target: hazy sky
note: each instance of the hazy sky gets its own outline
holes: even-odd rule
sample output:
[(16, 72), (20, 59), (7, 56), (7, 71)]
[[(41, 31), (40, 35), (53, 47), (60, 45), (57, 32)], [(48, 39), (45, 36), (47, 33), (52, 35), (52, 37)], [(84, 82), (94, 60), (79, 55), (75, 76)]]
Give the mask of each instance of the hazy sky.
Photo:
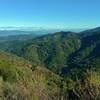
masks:
[(0, 0), (0, 26), (26, 26), (41, 27), (58, 28), (76, 28), (91, 27), (95, 27), (100, 25), (100, 0)]

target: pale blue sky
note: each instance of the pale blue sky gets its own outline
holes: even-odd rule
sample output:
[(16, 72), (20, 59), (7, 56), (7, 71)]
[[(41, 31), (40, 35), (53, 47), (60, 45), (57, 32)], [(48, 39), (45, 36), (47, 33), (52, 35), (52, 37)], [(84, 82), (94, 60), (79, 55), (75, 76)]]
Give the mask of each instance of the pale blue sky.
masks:
[(96, 27), (100, 25), (100, 0), (0, 0), (0, 26), (22, 26), (24, 27), (28, 26), (39, 27), (60, 28), (84, 28)]

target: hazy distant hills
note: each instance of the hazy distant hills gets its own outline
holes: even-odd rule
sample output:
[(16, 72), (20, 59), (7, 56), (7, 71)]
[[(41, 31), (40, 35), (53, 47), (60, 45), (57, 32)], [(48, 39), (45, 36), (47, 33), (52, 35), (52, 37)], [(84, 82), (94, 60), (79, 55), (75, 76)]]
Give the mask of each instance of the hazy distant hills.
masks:
[[(16, 47), (22, 45), (23, 45), (26, 43), (24, 42), (35, 38), (42, 35), (37, 34), (23, 34), (17, 35), (19, 34), (15, 35), (11, 35), (9, 32), (10, 35), (6, 36), (0, 36), (0, 46), (1, 50), (7, 50), (9, 48), (14, 47), (12, 46)], [(14, 32), (15, 32), (15, 31), (14, 30)], [(17, 32), (18, 32), (18, 31), (17, 30)], [(5, 33), (5, 32), (4, 31), (4, 33)], [(19, 33), (20, 33), (20, 32), (19, 31)]]
[(34, 34), (36, 35), (40, 35), (52, 33), (60, 31), (72, 31), (77, 32), (85, 30), (86, 29), (75, 28), (77, 29), (66, 29), (68, 28), (64, 29), (54, 29), (50, 28), (52, 29), (48, 28), (36, 27), (0, 27), (0, 36), (5, 36), (14, 35), (18, 35), (31, 34), (35, 35)]
[[(14, 35), (12, 36), (17, 35), (22, 35), (33, 34), (34, 35), (35, 34), (36, 36), (37, 32), (32, 31), (28, 31), (18, 30), (0, 30), (0, 36), (7, 36)], [(41, 34), (42, 34), (42, 33), (41, 32)]]

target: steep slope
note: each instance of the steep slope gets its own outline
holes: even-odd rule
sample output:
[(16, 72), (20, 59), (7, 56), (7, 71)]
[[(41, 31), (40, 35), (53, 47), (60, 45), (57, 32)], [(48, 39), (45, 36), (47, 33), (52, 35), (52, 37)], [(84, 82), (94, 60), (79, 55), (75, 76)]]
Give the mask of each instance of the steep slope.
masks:
[(63, 81), (65, 81), (61, 77), (55, 74), (47, 69), (43, 67), (37, 67), (32, 71), (30, 67), (32, 67), (31, 63), (28, 62), (30, 61), (24, 60), (24, 59), (8, 53), (2, 52), (0, 52), (0, 100), (41, 100), (39, 99), (46, 100), (50, 100), (58, 97), (58, 95), (60, 92), (61, 86), (63, 86), (62, 80)]
[(68, 65), (68, 62), (67, 61), (70, 54), (74, 52), (78, 49), (80, 48), (80, 39), (76, 33), (68, 32), (60, 32), (50, 35), (43, 36), (35, 39), (32, 40), (34, 41), (30, 41), (32, 42), (24, 46), (18, 51), (19, 50), (15, 50), (12, 52), (27, 59), (32, 62), (33, 62), (33, 64), (37, 66), (37, 65), (41, 65), (46, 67), (55, 72), (56, 72), (60, 73), (59, 72), (61, 68)]
[(32, 66), (32, 64), (28, 61), (21, 57), (19, 57), (17, 56), (6, 52), (0, 51), (0, 60), (2, 61), (6, 61), (12, 64), (13, 65), (24, 67), (26, 67), (31, 68)]
[(99, 68), (100, 63), (100, 54), (99, 50), (100, 46), (100, 40), (99, 27), (94, 29), (82, 32), (79, 34), (71, 32), (59, 32), (49, 35), (42, 36), (34, 39), (30, 42), (20, 48), (18, 48), (11, 51), (16, 54), (25, 58), (32, 62), (34, 66), (41, 65), (39, 66), (44, 66), (54, 72), (58, 74), (65, 75), (69, 75), (75, 70), (79, 71), (79, 74), (84, 68), (85, 70), (90, 69)]
[(90, 36), (96, 34), (94, 35), (99, 34), (100, 34), (100, 27), (95, 27), (97, 28), (90, 29), (80, 32), (81, 36), (83, 37)]
[(84, 72), (86, 72), (88, 70), (94, 70), (100, 72), (100, 50), (99, 52), (100, 46), (100, 36), (99, 32), (94, 32), (93, 30), (93, 34), (91, 30), (87, 30), (89, 31), (87, 32), (91, 31), (91, 32), (88, 36), (88, 33), (87, 34), (85, 33), (79, 34), (81, 43), (80, 48), (74, 52), (69, 56), (69, 62), (68, 60), (69, 64), (68, 67), (66, 67), (62, 68), (61, 73), (60, 75), (64, 77), (70, 77), (74, 79), (78, 78), (82, 78), (84, 76)]
[(99, 52), (100, 46), (100, 33), (99, 28), (95, 28), (97, 29), (91, 30), (89, 31), (88, 29), (88, 32), (91, 32), (91, 36), (90, 33), (88, 37), (88, 34), (89, 33), (84, 33), (87, 34), (87, 36), (83, 36), (83, 35), (82, 33), (81, 41), (81, 45), (80, 49), (73, 53), (70, 57), (71, 62), (73, 62), (78, 65), (78, 64), (82, 66), (86, 65), (85, 66), (85, 68), (95, 68), (95, 69), (99, 68), (100, 64), (99, 61), (100, 63), (100, 50)]
[[(16, 56), (3, 52), (0, 52), (0, 99), (3, 100), (18, 100), (18, 98), (22, 99), (23, 100), (24, 96), (27, 97), (27, 94), (28, 96), (31, 92), (31, 89), (27, 88), (27, 86), (31, 86), (31, 84), (30, 84), (32, 81), (32, 72), (30, 68), (28, 67), (32, 64), (22, 58), (20, 58)], [(25, 88), (29, 93), (29, 94), (25, 92)], [(23, 96), (22, 94), (21, 92), (23, 92)]]

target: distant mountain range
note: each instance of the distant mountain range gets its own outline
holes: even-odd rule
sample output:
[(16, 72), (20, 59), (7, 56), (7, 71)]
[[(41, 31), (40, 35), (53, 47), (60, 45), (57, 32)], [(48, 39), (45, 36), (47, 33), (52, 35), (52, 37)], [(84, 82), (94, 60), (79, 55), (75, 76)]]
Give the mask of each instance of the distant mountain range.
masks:
[(35, 34), (40, 35), (52, 33), (60, 31), (72, 31), (77, 32), (85, 30), (86, 29), (79, 29), (81, 28), (77, 29), (51, 29), (47, 28), (35, 27), (0, 27), (0, 36), (6, 36), (13, 35), (17, 35), (30, 34)]

